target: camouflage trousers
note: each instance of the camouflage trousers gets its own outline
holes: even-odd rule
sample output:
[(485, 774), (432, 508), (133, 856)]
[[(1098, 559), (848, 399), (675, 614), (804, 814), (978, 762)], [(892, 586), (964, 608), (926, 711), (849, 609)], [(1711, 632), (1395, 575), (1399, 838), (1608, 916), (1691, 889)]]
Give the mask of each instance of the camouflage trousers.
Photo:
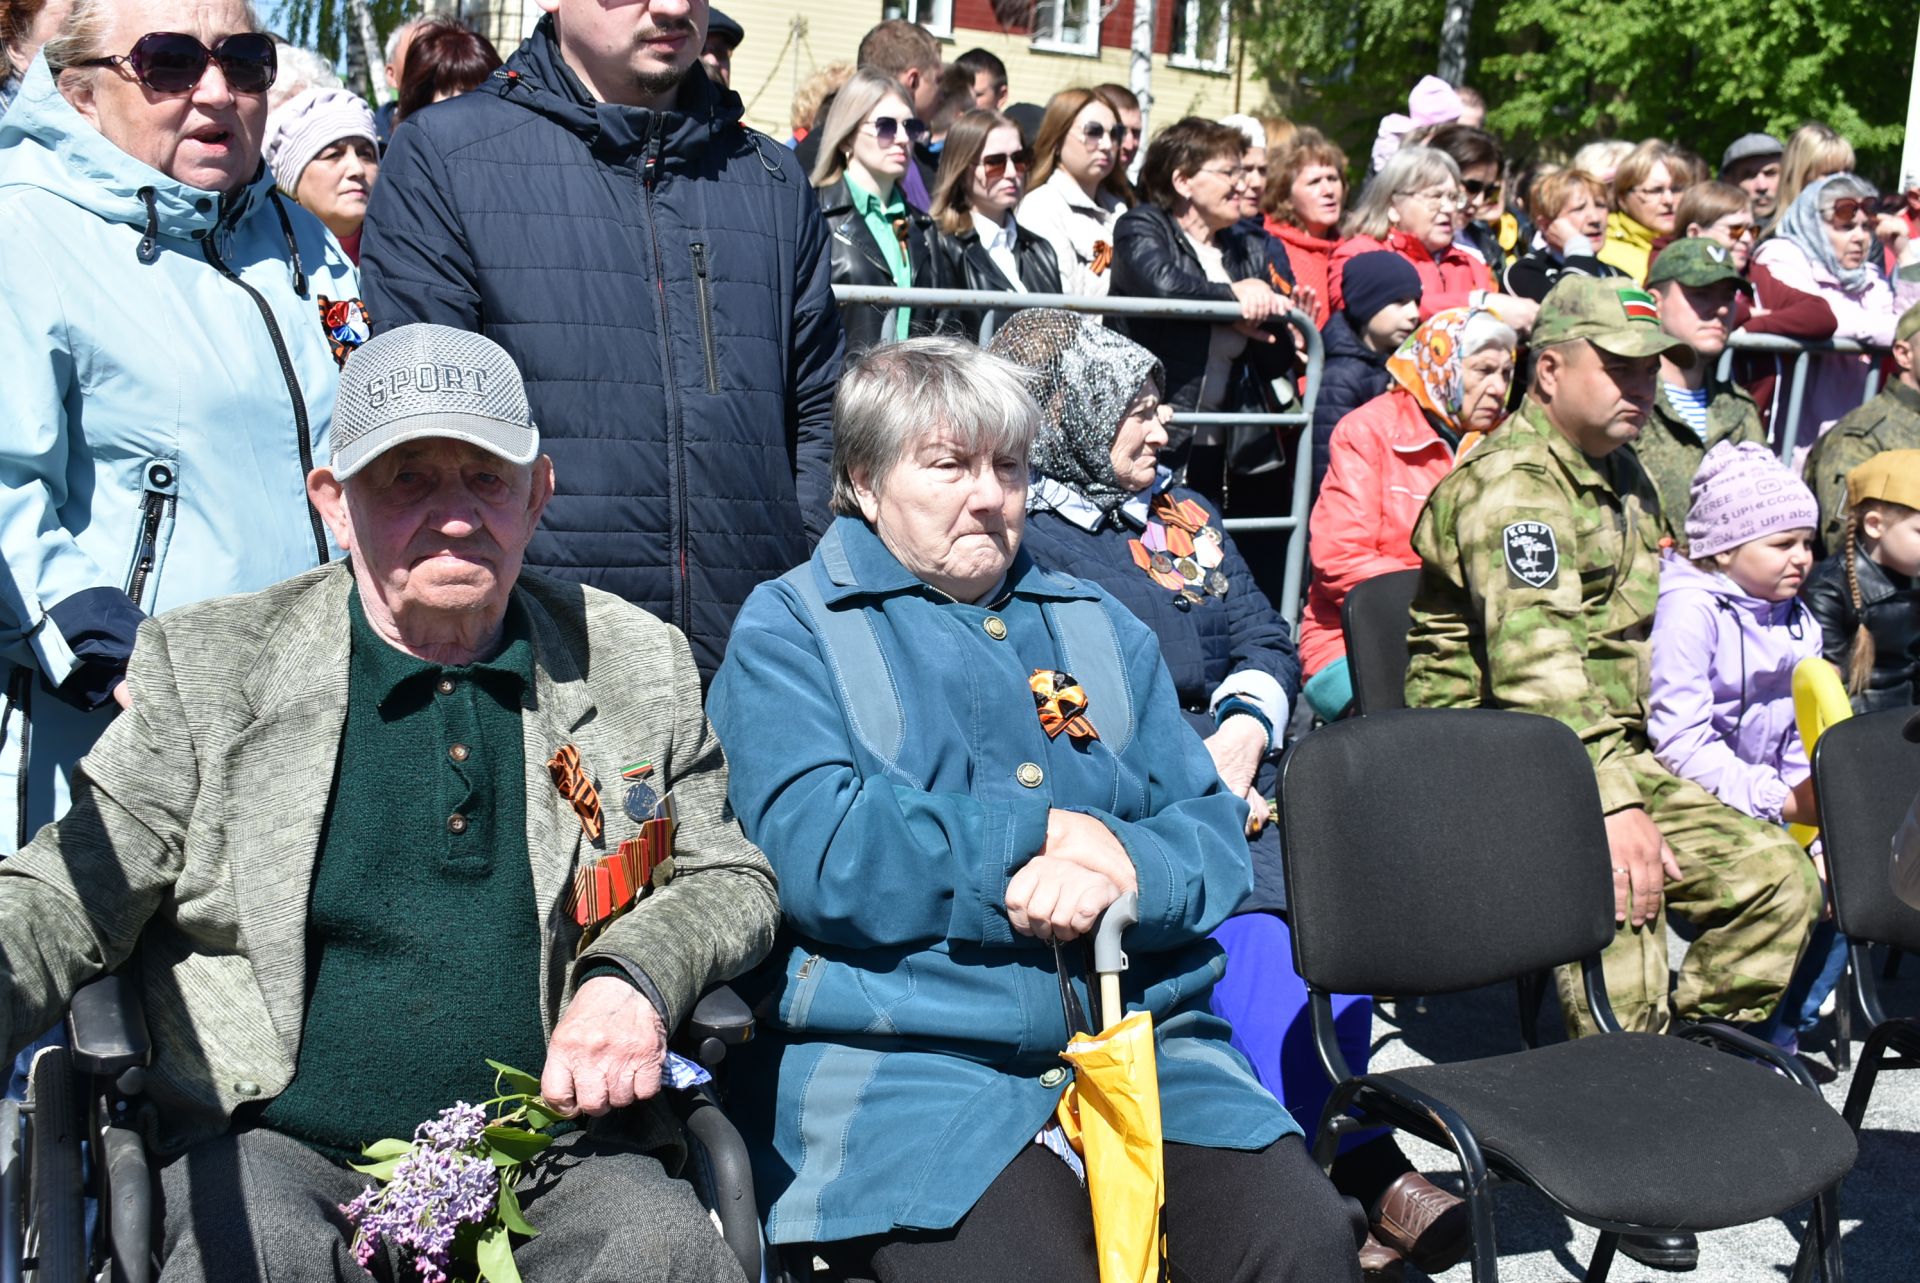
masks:
[[(1630, 762), (1647, 812), (1674, 852), (1683, 877), (1666, 883), (1662, 914), (1639, 928), (1623, 922), (1601, 957), (1607, 993), (1620, 1024), (1629, 1031), (1664, 1032), (1671, 1019), (1752, 1022), (1769, 1016), (1787, 988), (1823, 902), (1817, 876), (1808, 855), (1780, 827), (1745, 815), (1661, 766), (1650, 751), (1642, 751)], [(1560, 967), (1555, 980), (1571, 1036), (1596, 1032), (1581, 990), (1578, 966)], [(1670, 996), (1666, 914), (1675, 914), (1696, 931)]]

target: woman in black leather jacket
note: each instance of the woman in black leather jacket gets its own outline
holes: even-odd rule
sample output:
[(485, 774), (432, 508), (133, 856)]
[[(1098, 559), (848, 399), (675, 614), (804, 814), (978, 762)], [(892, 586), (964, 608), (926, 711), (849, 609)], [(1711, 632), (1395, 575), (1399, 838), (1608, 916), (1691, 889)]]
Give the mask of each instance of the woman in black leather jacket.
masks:
[[(907, 204), (898, 182), (911, 162), (911, 143), (926, 133), (894, 79), (871, 69), (860, 69), (840, 91), (821, 129), (819, 151), (812, 177), (831, 236), (830, 247), (833, 284), (909, 288), (933, 283), (929, 241), (932, 224), (927, 215)], [(935, 318), (926, 311), (853, 304), (840, 307), (848, 356), (880, 343), (932, 332)]]
[(1113, 324), (1160, 359), (1166, 372), (1166, 402), (1181, 410), (1261, 409), (1273, 404), (1260, 385), (1288, 376), (1295, 351), (1283, 323), (1290, 304), (1269, 284), (1266, 241), (1235, 226), (1240, 218), (1240, 193), (1248, 179), (1241, 165), (1246, 139), (1237, 129), (1189, 116), (1157, 135), (1147, 151), (1140, 178), (1141, 204), (1128, 211), (1116, 224), (1112, 295), (1239, 304), (1242, 318), (1236, 325), (1129, 317)]
[[(1013, 212), (1023, 193), (1033, 153), (1023, 145), (1017, 124), (996, 111), (975, 110), (958, 118), (948, 131), (931, 197), (933, 281), (938, 288), (1053, 294), (1061, 291), (1061, 271), (1053, 249), (1045, 239), (1017, 225)], [(939, 327), (978, 341), (987, 312), (980, 309), (950, 309), (940, 312)]]

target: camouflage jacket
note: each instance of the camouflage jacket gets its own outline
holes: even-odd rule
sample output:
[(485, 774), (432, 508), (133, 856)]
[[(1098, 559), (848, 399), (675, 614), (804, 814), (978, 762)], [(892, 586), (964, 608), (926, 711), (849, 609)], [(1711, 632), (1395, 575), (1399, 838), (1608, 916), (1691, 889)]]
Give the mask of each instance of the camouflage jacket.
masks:
[(1685, 546), (1685, 524), (1690, 508), (1690, 485), (1707, 450), (1719, 442), (1768, 444), (1766, 432), (1752, 396), (1738, 385), (1710, 382), (1706, 438), (1703, 442), (1674, 408), (1663, 383), (1652, 414), (1632, 448), (1659, 494), (1663, 531), (1681, 546)]
[(1647, 749), (1646, 710), (1650, 684), (1650, 630), (1657, 599), (1660, 528), (1657, 492), (1633, 453), (1624, 448), (1601, 460), (1589, 459), (1550, 424), (1532, 401), (1470, 454), (1435, 489), (1413, 532), (1412, 545), (1424, 563), (1411, 618), (1406, 694), (1409, 706), (1484, 706), (1532, 712), (1557, 718), (1579, 733), (1594, 761), (1603, 804), (1609, 813), (1643, 802), (1626, 759)]
[(1817, 500), (1821, 517), (1822, 557), (1840, 552), (1848, 512), (1846, 474), (1881, 451), (1920, 448), (1920, 392), (1898, 381), (1890, 382), (1875, 398), (1844, 416), (1814, 444), (1805, 464), (1804, 475)]

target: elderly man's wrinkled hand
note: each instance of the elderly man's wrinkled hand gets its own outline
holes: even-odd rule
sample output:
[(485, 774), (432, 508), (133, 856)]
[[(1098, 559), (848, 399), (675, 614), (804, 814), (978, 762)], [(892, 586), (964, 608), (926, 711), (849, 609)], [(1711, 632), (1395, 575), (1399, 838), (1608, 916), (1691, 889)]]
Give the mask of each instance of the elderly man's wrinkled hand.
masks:
[(1067, 942), (1092, 932), (1101, 914), (1121, 895), (1121, 889), (1110, 878), (1069, 859), (1043, 854), (1030, 859), (1009, 882), (1005, 900), (1010, 923), (1016, 932), (1047, 942)]
[(1069, 861), (1110, 880), (1121, 894), (1137, 889), (1137, 872), (1125, 848), (1109, 828), (1099, 820), (1083, 813), (1054, 808), (1049, 813), (1046, 840), (1040, 855)]
[(541, 1095), (562, 1112), (598, 1116), (653, 1096), (659, 1089), (667, 1049), (665, 1024), (651, 1002), (625, 979), (602, 975), (581, 985), (553, 1033), (541, 1079)]

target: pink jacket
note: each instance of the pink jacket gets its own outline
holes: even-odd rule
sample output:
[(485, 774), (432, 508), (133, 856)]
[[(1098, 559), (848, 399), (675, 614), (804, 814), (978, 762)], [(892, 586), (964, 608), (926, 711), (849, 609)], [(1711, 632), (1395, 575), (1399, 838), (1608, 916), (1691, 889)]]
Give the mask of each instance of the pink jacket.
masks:
[(1299, 635), (1299, 654), (1308, 677), (1346, 656), (1340, 611), (1346, 595), (1360, 582), (1383, 574), (1420, 567), (1421, 559), (1410, 547), (1410, 534), (1432, 490), (1454, 465), (1454, 451), (1429, 423), (1412, 395), (1396, 386), (1346, 415), (1334, 428), (1329, 449), (1329, 467), (1310, 517), (1310, 549), (1313, 571)]
[(1456, 245), (1447, 246), (1436, 259), (1419, 240), (1398, 230), (1390, 231), (1385, 243), (1363, 234), (1347, 239), (1334, 250), (1329, 267), (1329, 291), (1332, 308), (1344, 307), (1342, 280), (1346, 261), (1361, 253), (1386, 250), (1399, 254), (1414, 266), (1422, 284), (1420, 315), (1422, 322), (1449, 308), (1466, 306), (1472, 290), (1498, 291), (1490, 269), (1483, 260)]
[[(1891, 287), (1875, 273), (1862, 291), (1850, 293), (1787, 238), (1777, 236), (1763, 242), (1754, 254), (1755, 278), (1759, 306), (1770, 309), (1787, 301), (1770, 297), (1772, 283), (1823, 298), (1831, 308), (1837, 324), (1831, 336), (1883, 347), (1891, 345), (1899, 314), (1920, 299), (1920, 282), (1900, 281)], [(1795, 438), (1802, 449), (1807, 448), (1837, 420), (1863, 403), (1868, 376), (1878, 358), (1864, 355), (1828, 354), (1812, 358)], [(1787, 383), (1783, 378), (1780, 394), (1783, 408)]]

